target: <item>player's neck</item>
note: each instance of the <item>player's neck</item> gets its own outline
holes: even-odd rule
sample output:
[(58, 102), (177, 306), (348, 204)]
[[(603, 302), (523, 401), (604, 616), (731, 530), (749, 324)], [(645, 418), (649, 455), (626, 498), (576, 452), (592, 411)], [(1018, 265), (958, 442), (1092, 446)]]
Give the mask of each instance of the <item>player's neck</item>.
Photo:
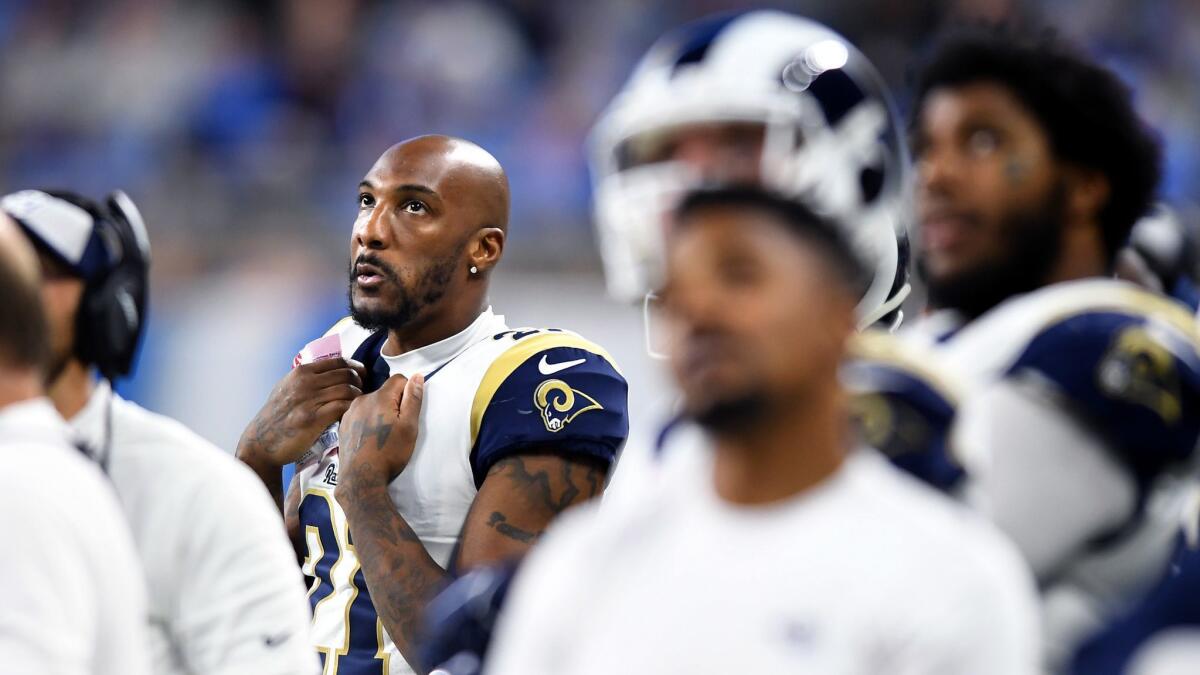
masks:
[(742, 504), (766, 504), (794, 496), (817, 485), (836, 472), (844, 460), (850, 441), (850, 432), (844, 394), (835, 383), (819, 396), (808, 397), (801, 405), (790, 405), (778, 410), (752, 428), (734, 435), (717, 438), (714, 472), (714, 483), (718, 495), (726, 501)]
[(382, 354), (386, 356), (397, 356), (444, 340), (460, 333), (468, 328), (485, 311), (487, 304), (483, 297), (474, 302), (448, 303), (427, 316), (398, 329), (389, 329), (387, 339), (382, 348)]
[(34, 369), (22, 368), (0, 367), (0, 409), (13, 404), (37, 398), (43, 395), (40, 376)]
[(94, 389), (94, 380), (90, 368), (77, 359), (70, 359), (59, 374), (49, 385), (47, 393), (61, 416), (69, 421), (85, 407), (91, 396)]
[(1105, 259), (1104, 246), (1098, 224), (1069, 226), (1064, 229), (1061, 253), (1048, 278), (1048, 284), (1105, 276), (1108, 276), (1108, 266)]

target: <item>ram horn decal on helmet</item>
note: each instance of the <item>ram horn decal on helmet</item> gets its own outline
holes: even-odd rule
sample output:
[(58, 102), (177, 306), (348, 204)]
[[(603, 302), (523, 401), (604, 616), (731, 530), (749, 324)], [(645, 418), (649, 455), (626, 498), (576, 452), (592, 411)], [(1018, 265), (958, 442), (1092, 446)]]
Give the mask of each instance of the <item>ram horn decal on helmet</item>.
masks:
[(694, 187), (735, 180), (744, 181), (745, 177), (707, 174), (683, 162), (664, 159), (662, 149), (670, 137), (695, 126), (762, 125), (762, 144), (755, 179), (772, 190), (796, 199), (847, 227), (847, 236), (874, 274), (858, 309), (862, 327), (884, 320), (892, 328), (898, 321), (898, 308), (908, 294), (907, 187), (908, 158), (903, 139), (903, 126), (880, 75), (862, 53), (842, 36), (817, 22), (776, 11), (755, 11), (700, 20), (668, 34), (653, 45), (593, 128), (589, 141), (596, 225), (610, 295), (631, 303), (656, 290), (662, 281), (663, 241), (671, 210), (685, 192)]

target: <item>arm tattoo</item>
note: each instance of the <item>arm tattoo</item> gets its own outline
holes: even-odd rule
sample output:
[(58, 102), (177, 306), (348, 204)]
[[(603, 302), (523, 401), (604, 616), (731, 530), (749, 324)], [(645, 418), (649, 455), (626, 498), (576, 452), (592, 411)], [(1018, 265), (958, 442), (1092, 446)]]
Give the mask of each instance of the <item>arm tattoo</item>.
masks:
[(467, 518), (455, 557), (457, 567), (465, 569), (522, 555), (534, 544), (557, 515), (570, 506), (585, 501), (601, 492), (607, 468), (602, 462), (550, 454), (506, 456), (491, 467)]
[(418, 664), (417, 647), (418, 632), (426, 605), (449, 580), (449, 576), (431, 557), (417, 535), (396, 509), (384, 485), (355, 491), (344, 504), (351, 536), (374, 604), (384, 627), (406, 660), (411, 664)]
[(501, 534), (507, 537), (526, 544), (532, 543), (538, 536), (538, 533), (529, 532), (513, 526), (506, 522), (506, 518), (503, 513), (497, 511), (493, 511), (487, 524)]
[[(296, 436), (302, 431), (298, 426), (287, 424), (287, 417), (293, 410), (288, 404), (287, 399), (274, 401), (268, 408), (263, 410), (252, 422), (249, 430), (249, 439), (252, 444), (270, 454), (274, 453), (276, 447), (286, 440)], [(300, 421), (303, 425), (311, 422), (316, 414), (309, 410)], [(299, 411), (306, 412), (302, 406)]]
[(574, 503), (596, 495), (602, 490), (604, 471), (598, 463), (573, 461), (557, 458), (553, 463), (559, 465), (559, 470), (554, 472), (548, 467), (530, 467), (533, 457), (518, 455), (501, 460), (493, 467), (489, 475), (504, 476), (515, 491), (522, 494), (531, 507), (552, 515), (560, 512)]

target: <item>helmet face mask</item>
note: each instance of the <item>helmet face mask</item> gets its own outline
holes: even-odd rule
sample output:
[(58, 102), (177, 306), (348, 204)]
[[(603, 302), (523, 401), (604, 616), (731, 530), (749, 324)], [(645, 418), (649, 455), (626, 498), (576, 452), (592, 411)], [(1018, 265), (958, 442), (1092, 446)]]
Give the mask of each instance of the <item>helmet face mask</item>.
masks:
[[(675, 161), (692, 164), (703, 180), (758, 180), (768, 125), (760, 121), (691, 122), (677, 126), (655, 128), (627, 139), (616, 149), (616, 165), (621, 173), (647, 165)], [(698, 162), (688, 155), (688, 148), (698, 144), (704, 146), (721, 160), (719, 165), (713, 162)]]
[[(804, 200), (810, 207), (842, 223), (863, 260), (875, 271), (874, 279), (859, 308), (863, 327), (894, 311), (907, 295), (905, 205), (908, 164), (899, 120), (876, 71), (857, 50), (837, 34), (820, 24), (779, 12), (761, 11), (699, 23), (662, 39), (647, 54), (627, 84), (599, 120), (590, 138), (596, 221), (610, 294), (630, 303), (657, 289), (663, 274), (663, 241), (675, 203), (691, 189), (725, 183), (756, 183), (785, 196)], [(740, 147), (711, 150), (702, 166), (670, 150), (700, 132), (719, 145), (722, 137), (738, 139)], [(761, 137), (757, 154), (748, 163), (743, 156), (747, 129)]]
[(595, 216), (598, 223), (598, 243), (604, 264), (607, 287), (613, 297), (629, 302), (635, 302), (659, 288), (663, 282), (666, 235), (674, 208), (697, 179), (687, 165), (681, 162), (663, 162), (647, 164), (611, 175), (594, 188)]

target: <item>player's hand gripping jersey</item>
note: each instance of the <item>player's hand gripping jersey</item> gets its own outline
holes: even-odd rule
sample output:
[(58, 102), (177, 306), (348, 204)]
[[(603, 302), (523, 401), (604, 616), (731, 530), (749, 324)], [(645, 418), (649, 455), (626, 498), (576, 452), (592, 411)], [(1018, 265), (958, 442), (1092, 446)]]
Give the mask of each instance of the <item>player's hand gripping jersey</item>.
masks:
[[(438, 564), (449, 570), (464, 521), (489, 468), (500, 459), (525, 452), (548, 452), (596, 458), (610, 464), (627, 434), (626, 383), (605, 350), (572, 332), (556, 329), (508, 329), (502, 318), (487, 311), (462, 333), (396, 357), (380, 355), (386, 332), (372, 334), (345, 319), (328, 332), (340, 338), (341, 354), (364, 363), (368, 372), (363, 391), (374, 391), (391, 375), (425, 374), (426, 382), (417, 443), (408, 465), (388, 488), (394, 505)], [(313, 612), (313, 636), (327, 675), (393, 675), (412, 672), (382, 627), (370, 598), (342, 509), (333, 498), (339, 470), (337, 424), (330, 426), (296, 470), (302, 495), (299, 510), (308, 552), (304, 564)]]
[(1042, 584), (1044, 613), (1051, 664), (1062, 658), (1077, 642), (1161, 574), (1172, 549), (1172, 540), (1186, 493), (1178, 472), (1194, 455), (1200, 428), (1200, 356), (1195, 318), (1178, 304), (1119, 281), (1091, 280), (1057, 284), (1007, 301), (961, 329), (930, 333), (940, 346), (942, 364), (966, 386), (954, 436), (970, 475), (972, 499), (1016, 541)]

